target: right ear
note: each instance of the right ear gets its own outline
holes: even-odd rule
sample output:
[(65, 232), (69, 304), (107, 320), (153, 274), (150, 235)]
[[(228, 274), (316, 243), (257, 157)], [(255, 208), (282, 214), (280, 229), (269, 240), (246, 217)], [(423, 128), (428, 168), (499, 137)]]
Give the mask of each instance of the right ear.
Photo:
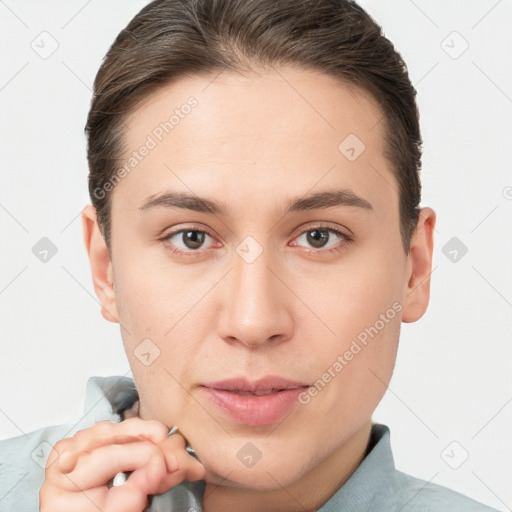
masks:
[(102, 306), (101, 311), (104, 318), (110, 322), (119, 323), (119, 316), (115, 296), (112, 264), (106, 244), (98, 225), (96, 211), (93, 205), (89, 204), (83, 210), (81, 216), (82, 216), (83, 236), (90, 263), (94, 288)]

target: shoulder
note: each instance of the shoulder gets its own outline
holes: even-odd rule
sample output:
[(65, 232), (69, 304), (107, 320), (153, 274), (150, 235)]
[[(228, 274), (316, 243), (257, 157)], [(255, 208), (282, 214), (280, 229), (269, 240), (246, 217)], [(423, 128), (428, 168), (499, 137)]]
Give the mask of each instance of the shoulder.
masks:
[(497, 512), (496, 510), (445, 486), (418, 478), (397, 469), (394, 463), (390, 443), (390, 432), (389, 427), (382, 425), (375, 425), (377, 437), (383, 459), (388, 459), (387, 468), (390, 474), (387, 486), (394, 490), (394, 497), (389, 500), (395, 502), (401, 512)]
[(2, 506), (7, 510), (14, 510), (21, 505), (23, 510), (38, 510), (39, 490), (44, 480), (46, 461), (54, 444), (59, 440), (65, 437), (71, 425), (63, 424), (44, 428), (12, 438), (0, 441), (0, 498)]
[(37, 511), (39, 507), (39, 490), (44, 481), (46, 462), (54, 444), (62, 439), (71, 437), (80, 430), (90, 427), (97, 422), (106, 420), (117, 422), (121, 420), (120, 412), (129, 401), (126, 396), (132, 396), (134, 389), (132, 378), (116, 377), (90, 377), (87, 382), (83, 415), (75, 420), (63, 424), (46, 427), (8, 439), (0, 440), (0, 502), (2, 510), (16, 510)]
[(401, 512), (408, 512), (497, 512), (497, 510), (474, 500), (462, 494), (444, 486), (423, 480), (412, 476), (395, 469), (395, 476), (398, 486), (401, 490)]
[(498, 511), (446, 487), (414, 477), (396, 469), (390, 443), (390, 429), (386, 425), (375, 423), (372, 427), (366, 455), (352, 475), (318, 512), (358, 512), (362, 511), (411, 512), (496, 512)]

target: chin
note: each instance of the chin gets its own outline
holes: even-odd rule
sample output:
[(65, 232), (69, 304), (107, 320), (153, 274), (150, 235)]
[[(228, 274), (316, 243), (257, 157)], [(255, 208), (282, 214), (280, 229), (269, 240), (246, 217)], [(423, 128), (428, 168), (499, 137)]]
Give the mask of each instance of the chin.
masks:
[[(219, 461), (210, 466), (206, 461), (204, 462), (206, 470), (205, 479), (208, 483), (243, 489), (249, 489), (259, 491), (266, 491), (279, 489), (290, 484), (300, 478), (307, 469), (304, 465), (297, 461), (288, 460), (288, 464), (278, 463), (276, 460), (274, 464), (264, 463), (262, 459), (251, 467), (244, 467), (242, 463), (237, 459), (233, 461), (227, 461), (223, 464), (219, 464)], [(298, 472), (298, 467), (302, 470)]]

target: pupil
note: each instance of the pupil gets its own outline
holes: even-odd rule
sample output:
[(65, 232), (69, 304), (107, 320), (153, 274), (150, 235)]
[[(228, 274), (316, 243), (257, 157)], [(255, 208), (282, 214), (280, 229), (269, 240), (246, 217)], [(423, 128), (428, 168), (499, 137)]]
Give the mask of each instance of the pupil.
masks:
[(202, 244), (204, 240), (204, 233), (197, 231), (188, 231), (184, 232), (185, 236), (184, 241), (186, 246), (190, 249), (195, 249), (199, 248)]
[(328, 239), (328, 235), (325, 231), (319, 230), (313, 230), (309, 232), (307, 236), (309, 244), (310, 242), (312, 246), (316, 248), (322, 247), (326, 243)]

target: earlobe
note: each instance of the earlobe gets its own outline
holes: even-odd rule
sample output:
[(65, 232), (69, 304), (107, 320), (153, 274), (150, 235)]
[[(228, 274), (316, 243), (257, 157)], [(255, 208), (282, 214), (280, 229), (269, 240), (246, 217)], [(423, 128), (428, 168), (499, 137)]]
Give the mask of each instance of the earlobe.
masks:
[(433, 235), (436, 219), (436, 213), (430, 208), (426, 207), (421, 209), (416, 229), (412, 237), (411, 242), (407, 265), (407, 283), (404, 292), (404, 305), (402, 319), (403, 322), (414, 322), (423, 316), (428, 306), (430, 295), (430, 278), (432, 270), (433, 239)]
[(109, 252), (104, 239), (99, 228), (97, 221), (96, 211), (93, 205), (89, 204), (83, 209), (82, 216), (83, 236), (90, 263), (94, 288), (102, 307), (101, 312), (105, 319), (115, 323), (119, 323), (119, 317), (115, 298), (113, 270)]

